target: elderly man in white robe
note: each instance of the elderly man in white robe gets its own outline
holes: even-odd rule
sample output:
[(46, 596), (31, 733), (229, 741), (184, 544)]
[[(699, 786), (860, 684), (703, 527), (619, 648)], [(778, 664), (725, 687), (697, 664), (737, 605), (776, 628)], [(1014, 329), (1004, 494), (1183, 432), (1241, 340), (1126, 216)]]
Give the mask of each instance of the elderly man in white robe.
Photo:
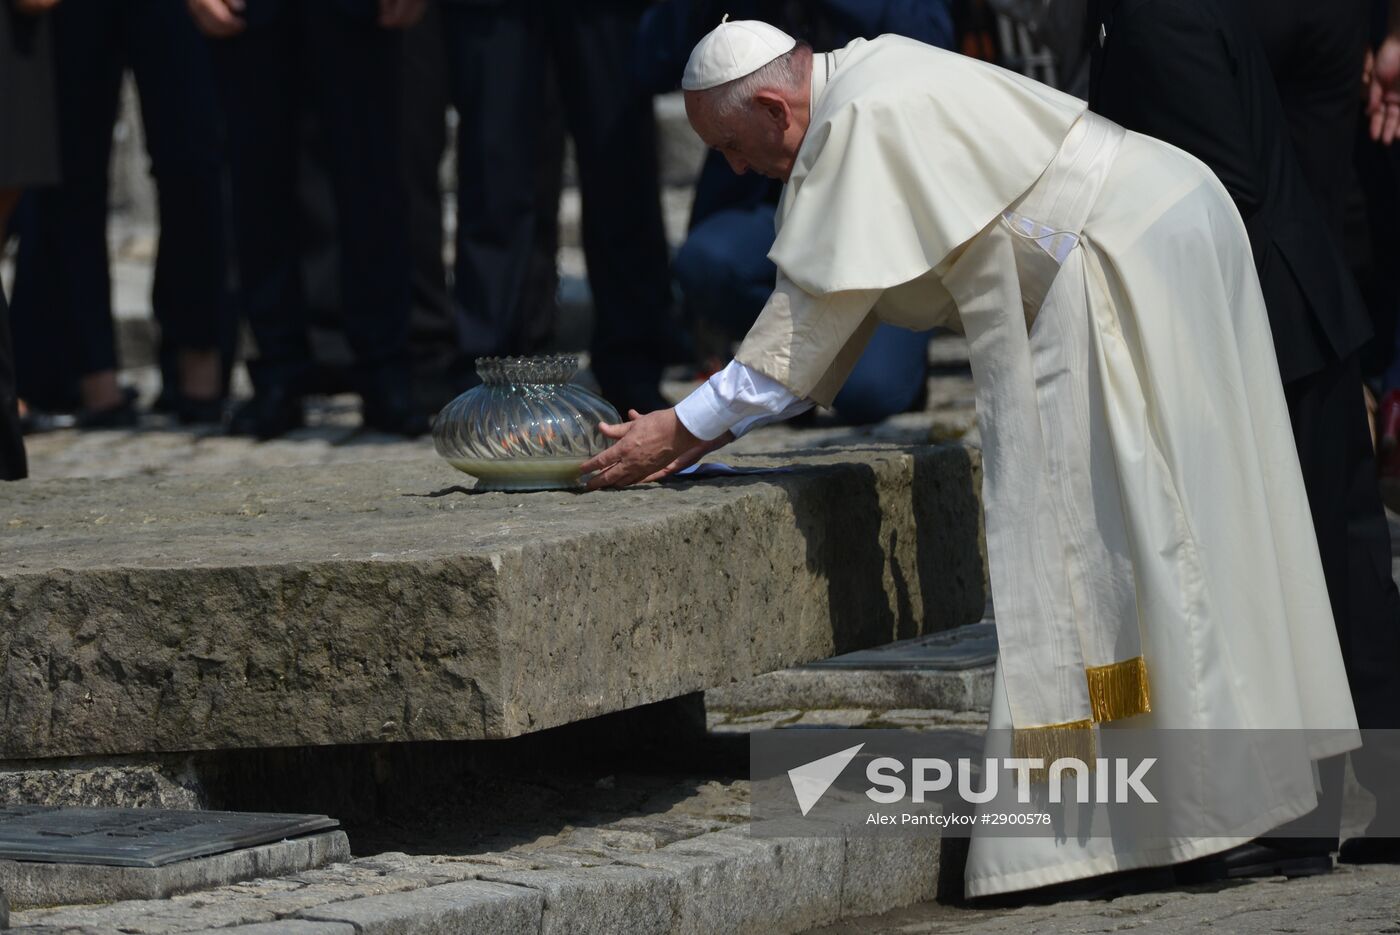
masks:
[(765, 23), (724, 23), (697, 45), (685, 73), (686, 109), (696, 132), (740, 173), (750, 169), (785, 181), (772, 257), (779, 270), (771, 298), (730, 364), (675, 407), (602, 427), (617, 443), (584, 465), (594, 489), (657, 479), (686, 466), (755, 425), (831, 402), (878, 321), (920, 329), (946, 325), (967, 334), (982, 441), (988, 554), (1000, 649), (990, 726), (1007, 729), (1012, 752), (1053, 755), (1087, 749), (1083, 740), (1117, 726), (1206, 730), (1271, 728), (1297, 732), (1298, 746), (1253, 753), (1178, 770), (1163, 797), (1167, 808), (1211, 814), (1214, 833), (1073, 838), (974, 837), (964, 885), (969, 896), (1009, 893), (1124, 871), (1164, 867), (1225, 851), (1310, 811), (1316, 803), (1312, 762), (1356, 746), (1356, 728), (1260, 290), (1242, 221), (1214, 175), (1192, 156), (1086, 112), (1086, 103), (1003, 69), (891, 35), (819, 54)]

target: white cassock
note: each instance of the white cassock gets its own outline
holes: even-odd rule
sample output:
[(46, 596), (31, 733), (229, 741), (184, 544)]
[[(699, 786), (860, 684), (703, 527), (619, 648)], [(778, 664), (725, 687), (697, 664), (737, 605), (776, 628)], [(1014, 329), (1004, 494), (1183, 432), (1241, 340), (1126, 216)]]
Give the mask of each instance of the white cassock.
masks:
[(677, 407), (681, 422), (702, 439), (832, 400), (879, 320), (916, 329), (950, 326), (967, 334), (984, 456), (983, 496), (1000, 653), (990, 722), (1004, 740), (989, 740), (988, 755), (1075, 753), (1112, 727), (1299, 730), (1296, 747), (1242, 748), (1212, 761), (1165, 764), (1164, 808), (1209, 816), (1217, 835), (974, 838), (965, 880), (968, 896), (1014, 891), (1121, 870), (1170, 864), (1226, 849), (1311, 810), (1316, 802), (1312, 762), (1359, 744), (1264, 306), (1243, 225), (1227, 194), (1203, 163), (1174, 148), (1085, 112), (1085, 103), (1009, 71), (902, 38), (887, 36), (814, 57), (812, 120), (778, 210), (777, 287), (731, 364)]

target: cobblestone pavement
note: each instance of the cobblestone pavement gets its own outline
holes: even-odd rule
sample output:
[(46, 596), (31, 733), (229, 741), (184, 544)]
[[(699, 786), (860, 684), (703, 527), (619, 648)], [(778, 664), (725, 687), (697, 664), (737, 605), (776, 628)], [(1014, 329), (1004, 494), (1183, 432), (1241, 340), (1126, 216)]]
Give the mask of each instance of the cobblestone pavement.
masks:
[(1375, 933), (1400, 933), (1400, 866), (1382, 865), (1356, 868), (1341, 866), (1330, 875), (1287, 881), (1277, 878), (1227, 886), (1191, 888), (1100, 902), (1073, 902), (1008, 911), (971, 909), (927, 903), (872, 918), (854, 919), (812, 931), (811, 935), (997, 935), (1001, 933), (1048, 935), (1134, 931), (1143, 935), (1173, 935), (1202, 932), (1254, 935), (1258, 933)]

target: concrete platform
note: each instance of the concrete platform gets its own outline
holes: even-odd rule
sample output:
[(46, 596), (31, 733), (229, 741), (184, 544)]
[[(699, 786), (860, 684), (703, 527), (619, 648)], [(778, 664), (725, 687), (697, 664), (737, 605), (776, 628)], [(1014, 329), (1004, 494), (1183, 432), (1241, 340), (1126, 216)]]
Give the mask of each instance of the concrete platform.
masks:
[(828, 656), (975, 621), (985, 602), (976, 451), (953, 447), (828, 449), (802, 456), (793, 472), (590, 494), (470, 494), (464, 477), (437, 461), (270, 470), (256, 475), (47, 481), (7, 486), (0, 532), (0, 701), (0, 759), (392, 741), (504, 738), (686, 694)]

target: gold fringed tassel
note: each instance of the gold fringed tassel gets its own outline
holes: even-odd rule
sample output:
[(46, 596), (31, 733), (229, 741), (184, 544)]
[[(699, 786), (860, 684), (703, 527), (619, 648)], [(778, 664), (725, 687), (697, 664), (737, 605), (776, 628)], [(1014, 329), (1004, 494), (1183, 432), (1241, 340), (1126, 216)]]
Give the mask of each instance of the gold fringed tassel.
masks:
[(1057, 759), (1076, 758), (1084, 762), (1091, 771), (1095, 764), (1096, 748), (1091, 720), (1083, 720), (1032, 728), (1017, 728), (1013, 730), (1012, 745), (1012, 756), (1018, 758), (1033, 758), (1043, 760), (1044, 768), (1031, 771), (1030, 776), (1032, 782), (1044, 781), (1048, 775), (1048, 769)]
[(1150, 693), (1146, 666), (1142, 655), (1126, 660), (1106, 665), (1086, 668), (1086, 673), (1093, 722), (1099, 723), (1117, 720), (1151, 712)]

